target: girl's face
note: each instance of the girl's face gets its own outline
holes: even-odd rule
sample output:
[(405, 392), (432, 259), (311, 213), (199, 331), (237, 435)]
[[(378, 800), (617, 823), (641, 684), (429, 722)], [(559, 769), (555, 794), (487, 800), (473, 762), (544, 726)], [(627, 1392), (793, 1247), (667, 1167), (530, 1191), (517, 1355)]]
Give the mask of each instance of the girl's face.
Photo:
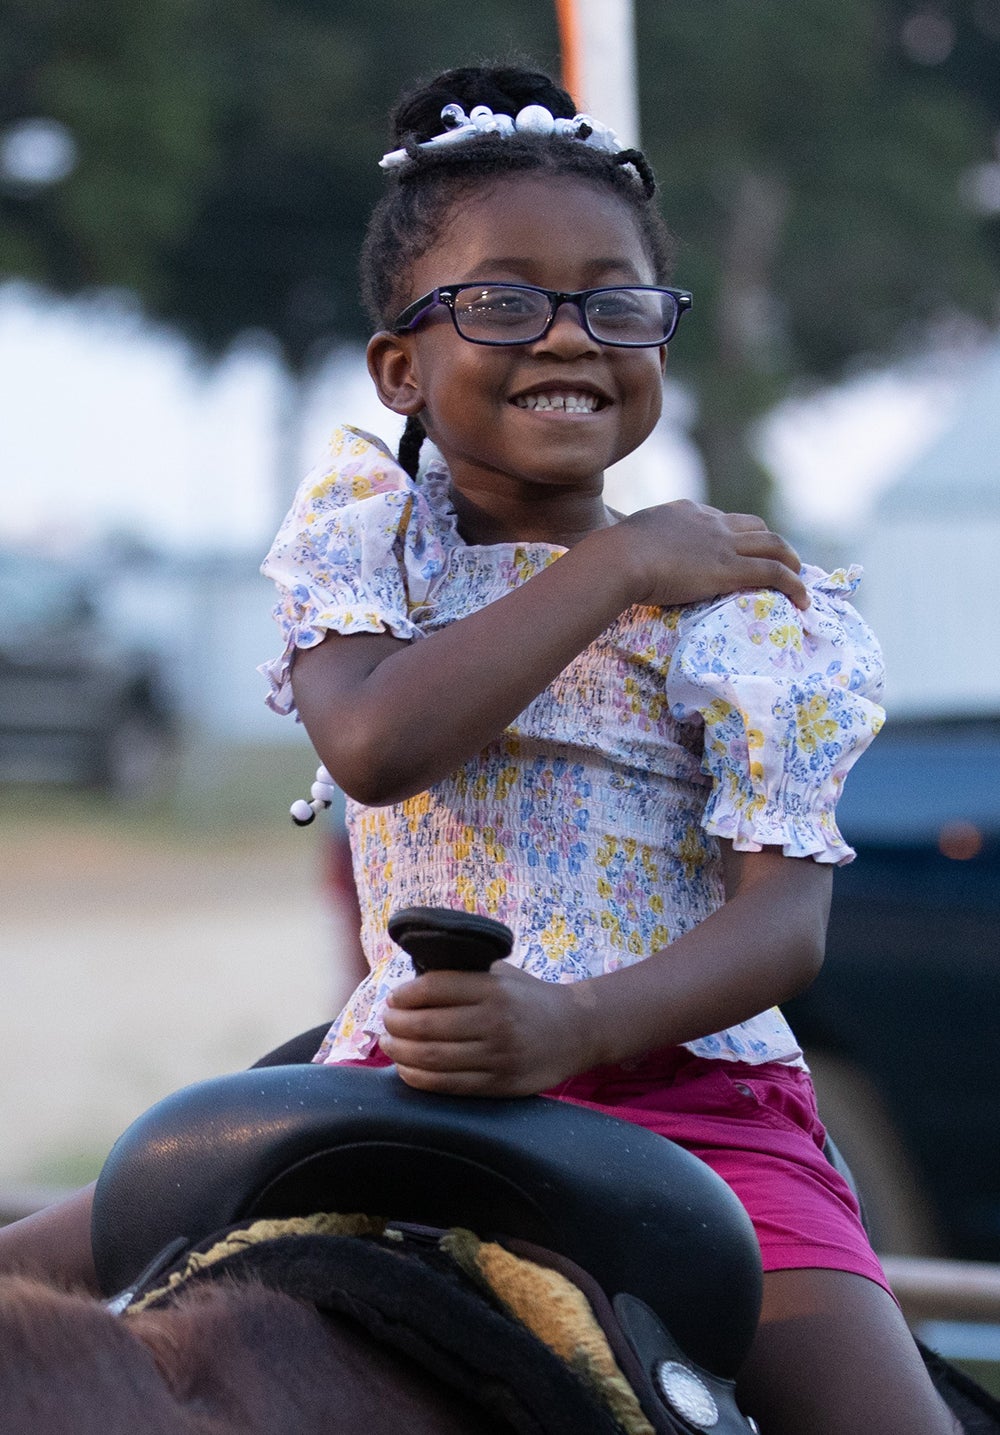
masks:
[[(445, 307), (434, 308), (412, 333), (400, 336), (376, 335), (369, 347), (369, 365), (384, 403), (401, 414), (419, 413), (427, 432), (446, 460), (456, 489), (470, 495), (488, 493), (520, 502), (540, 492), (600, 493), (604, 469), (636, 448), (650, 433), (660, 415), (665, 347), (630, 350), (604, 346), (588, 338), (573, 305), (562, 305), (547, 335), (532, 343), (499, 348), (473, 344), (459, 336)], [(567, 292), (608, 285), (655, 284), (657, 280), (631, 212), (612, 194), (575, 177), (510, 175), (452, 206), (436, 243), (414, 264), (404, 305), (440, 286), (464, 282), (513, 282)], [(530, 396), (584, 395), (590, 410), (527, 407), (525, 400)]]

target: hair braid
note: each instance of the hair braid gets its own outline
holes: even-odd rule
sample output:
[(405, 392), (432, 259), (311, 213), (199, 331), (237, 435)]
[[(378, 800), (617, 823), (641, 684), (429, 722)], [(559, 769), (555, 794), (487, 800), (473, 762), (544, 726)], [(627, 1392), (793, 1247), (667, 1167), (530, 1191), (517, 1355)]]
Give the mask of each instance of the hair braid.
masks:
[(397, 459), (401, 467), (415, 481), (418, 477), (420, 450), (427, 435), (422, 422), (418, 415), (409, 415), (398, 447)]

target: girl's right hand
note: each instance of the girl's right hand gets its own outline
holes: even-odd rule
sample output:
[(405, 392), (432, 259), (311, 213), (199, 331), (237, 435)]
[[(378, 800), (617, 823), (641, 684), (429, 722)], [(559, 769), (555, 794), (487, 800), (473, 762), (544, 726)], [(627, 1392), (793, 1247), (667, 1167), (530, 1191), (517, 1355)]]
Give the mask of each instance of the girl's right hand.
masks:
[(798, 555), (782, 537), (770, 531), (764, 521), (750, 514), (725, 513), (713, 507), (684, 499), (639, 511), (622, 520), (614, 529), (604, 531), (626, 540), (628, 548), (625, 560), (635, 575), (635, 603), (652, 606), (675, 607), (742, 590), (775, 589), (785, 594), (795, 606), (805, 611), (811, 603), (799, 573), (801, 565)]

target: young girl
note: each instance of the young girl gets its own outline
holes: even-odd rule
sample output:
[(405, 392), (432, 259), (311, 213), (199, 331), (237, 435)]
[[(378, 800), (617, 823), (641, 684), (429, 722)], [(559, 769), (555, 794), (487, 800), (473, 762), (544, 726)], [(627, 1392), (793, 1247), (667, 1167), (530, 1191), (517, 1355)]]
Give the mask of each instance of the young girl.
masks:
[[(768, 1435), (950, 1435), (955, 1426), (929, 1379), (862, 1229), (853, 1197), (827, 1160), (804, 1059), (776, 1005), (813, 980), (822, 959), (832, 866), (851, 857), (833, 818), (843, 777), (879, 726), (880, 655), (848, 600), (854, 578), (811, 571), (759, 520), (681, 501), (622, 518), (603, 504), (603, 470), (645, 441), (659, 417), (666, 349), (690, 297), (667, 287), (669, 241), (652, 205), (653, 178), (641, 153), (624, 151), (544, 76), (498, 68), (449, 71), (398, 108), (387, 193), (374, 214), (362, 261), (365, 295), (377, 324), (368, 363), (381, 400), (407, 421), (398, 461), (376, 440), (349, 428), (335, 436), (326, 465), (305, 483), (264, 567), (281, 589), (286, 652), (270, 669), (278, 711), (297, 709), (324, 763), (347, 795), (369, 970), (315, 1059), (396, 1064), (405, 1082), (432, 1092), (502, 1096), (537, 1093), (594, 1106), (667, 1135), (710, 1163), (735, 1190), (755, 1222), (766, 1273), (761, 1329), (738, 1386), (742, 1405)], [(515, 931), (514, 955), (485, 974), (433, 972), (416, 979), (385, 931), (391, 911), (411, 904), (457, 907), (499, 917)], [(61, 1242), (64, 1271), (87, 1275), (79, 1237), (89, 1193), (8, 1243), (8, 1252)], [(442, 455), (417, 474), (424, 435)]]
[[(833, 815), (844, 775), (879, 727), (880, 658), (872, 636), (847, 601), (854, 577), (808, 570), (759, 520), (678, 502), (621, 518), (602, 499), (603, 470), (644, 442), (658, 419), (667, 346), (690, 296), (666, 287), (669, 242), (652, 206), (649, 166), (592, 121), (574, 123), (572, 100), (543, 76), (516, 70), (468, 69), (446, 73), (397, 109), (388, 191), (374, 213), (362, 260), (363, 288), (378, 329), (367, 354), (381, 402), (407, 420), (398, 461), (375, 439), (349, 428), (335, 435), (327, 462), (304, 484), (264, 566), (280, 588), (286, 654), (269, 668), (275, 708), (299, 713), (324, 764), (346, 794), (369, 973), (331, 1029), (315, 1060), (393, 1063), (411, 1086), (463, 1095), (544, 1094), (595, 1106), (668, 1135), (711, 1164), (735, 1189), (755, 1222), (767, 1275), (761, 1332), (740, 1381), (741, 1402), (768, 1435), (947, 1432), (955, 1427), (931, 1385), (863, 1231), (852, 1195), (827, 1161), (804, 1058), (776, 1005), (811, 982), (822, 960), (832, 866), (851, 858)], [(390, 912), (409, 905), (448, 905), (499, 917), (515, 931), (514, 955), (485, 974), (433, 972), (416, 979), (385, 931)], [(442, 456), (417, 472), (424, 435)]]

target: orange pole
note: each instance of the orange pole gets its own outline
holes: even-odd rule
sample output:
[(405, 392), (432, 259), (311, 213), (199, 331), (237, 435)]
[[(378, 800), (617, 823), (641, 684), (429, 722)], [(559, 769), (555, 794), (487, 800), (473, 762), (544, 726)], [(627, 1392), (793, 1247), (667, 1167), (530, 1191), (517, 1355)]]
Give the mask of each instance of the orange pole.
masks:
[(560, 43), (561, 65), (561, 78), (563, 86), (569, 93), (578, 107), (583, 103), (582, 94), (583, 65), (580, 26), (575, 0), (554, 0)]

